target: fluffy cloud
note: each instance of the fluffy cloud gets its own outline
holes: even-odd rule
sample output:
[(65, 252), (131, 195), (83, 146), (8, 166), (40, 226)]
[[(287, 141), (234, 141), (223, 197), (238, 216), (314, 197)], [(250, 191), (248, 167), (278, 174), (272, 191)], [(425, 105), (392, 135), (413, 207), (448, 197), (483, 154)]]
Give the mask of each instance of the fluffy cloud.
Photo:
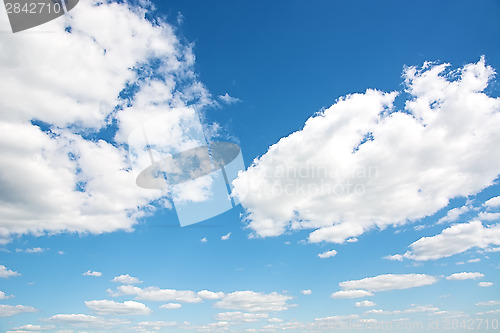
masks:
[(82, 314), (58, 314), (46, 319), (41, 319), (41, 321), (57, 324), (75, 326), (81, 328), (109, 328), (121, 325), (130, 324), (130, 321), (126, 320), (122, 320), (113, 318), (108, 318), (110, 319), (100, 317)]
[(311, 295), (312, 293), (312, 291), (308, 289), (307, 290), (303, 290), (300, 292), (304, 295)]
[[(136, 171), (131, 169), (125, 144), (131, 131), (141, 122), (156, 116), (173, 125), (165, 129), (165, 139), (174, 151), (192, 147), (202, 142), (191, 134), (201, 126), (196, 109), (211, 102), (209, 94), (192, 72), (194, 57), (190, 48), (181, 44), (172, 27), (160, 19), (153, 23), (145, 18), (147, 10), (137, 4), (148, 6), (146, 1), (114, 3), (91, 0), (78, 3), (78, 8), (63, 20), (54, 20), (32, 31), (49, 30), (51, 34), (19, 34), (14, 37), (6, 36), (0, 47), (0, 147), (2, 153), (0, 157), (0, 241), (4, 243), (10, 240), (12, 235), (31, 233), (36, 235), (61, 232), (100, 233), (121, 230), (130, 231), (138, 218), (149, 213), (148, 203), (159, 198), (165, 193), (140, 189), (135, 183)], [(117, 134), (107, 141), (87, 139), (103, 129)], [(9, 25), (6, 15), (0, 15), (0, 29), (7, 30)], [(65, 54), (61, 58), (54, 54)]]
[(222, 298), (224, 295), (224, 293), (220, 292), (214, 292), (206, 290), (202, 290), (197, 293), (198, 296), (204, 299), (206, 299), (213, 300)]
[(219, 321), (236, 322), (254, 322), (269, 318), (269, 315), (266, 313), (245, 313), (237, 311), (233, 312), (218, 313), (215, 317), (215, 319)]
[(149, 315), (152, 311), (145, 304), (133, 301), (126, 301), (122, 303), (106, 300), (95, 300), (91, 301), (85, 301), (85, 305), (91, 310), (100, 315)]
[(336, 292), (332, 293), (331, 296), (333, 298), (357, 298), (371, 296), (375, 295), (371, 292), (364, 290), (355, 289), (353, 290), (343, 290)]
[(102, 277), (102, 273), (101, 272), (88, 270), (89, 271), (87, 271), (81, 274), (84, 276)]
[(443, 230), (440, 234), (430, 237), (423, 237), (410, 245), (410, 250), (404, 256), (418, 261), (434, 260), (464, 252), (472, 248), (476, 248), (486, 249), (494, 245), (500, 245), (500, 224), (485, 226), (479, 221), (475, 220), (468, 223), (455, 224)]
[(490, 282), (479, 282), (478, 285), (480, 287), (489, 287), (493, 286), (494, 283)]
[(11, 270), (7, 269), (7, 267), (3, 265), (0, 265), (0, 278), (7, 278), (12, 276), (16, 276), (20, 275), (19, 273)]
[(227, 104), (232, 104), (236, 103), (241, 102), (241, 100), (237, 98), (231, 96), (227, 93), (224, 95), (219, 95), (218, 98), (223, 102)]
[(459, 273), (455, 273), (445, 278), (448, 280), (461, 280), (476, 279), (484, 277), (484, 274), (477, 272), (463, 272)]
[(222, 236), (221, 239), (222, 240), (228, 240), (230, 238), (231, 232), (230, 232), (227, 234)]
[(111, 296), (116, 297), (126, 295), (135, 295), (137, 300), (156, 301), (175, 301), (183, 303), (197, 303), (202, 302), (202, 299), (196, 292), (188, 290), (162, 289), (155, 287), (140, 288), (135, 286), (129, 285), (123, 285), (119, 286), (115, 292), (108, 290)]
[(130, 276), (129, 274), (124, 274), (126, 275), (121, 275), (113, 278), (112, 282), (114, 282), (129, 285), (139, 284), (143, 282), (142, 281), (135, 277)]
[(1, 291), (0, 292), (0, 300), (3, 300), (8, 299), (14, 297), (12, 296), (6, 295), (5, 292)]
[(34, 248), (32, 248), (22, 249), (16, 248), (15, 250), (16, 252), (33, 253), (41, 253), (45, 251), (45, 249), (38, 247)]
[(500, 305), (500, 301), (492, 300), (491, 301), (483, 302), (476, 303), (476, 306), (491, 306)]
[(178, 303), (166, 303), (168, 304), (164, 304), (158, 307), (161, 309), (178, 309), (182, 307), (182, 304)]
[(379, 314), (394, 315), (405, 314), (414, 313), (429, 312), (433, 313), (439, 311), (439, 308), (429, 305), (425, 305), (427, 306), (414, 306), (411, 308), (403, 310), (392, 310), (394, 311), (380, 310), (375, 309), (365, 312), (368, 314)]
[(355, 305), (355, 307), (371, 307), (376, 305), (377, 304), (371, 301), (366, 300), (364, 301), (356, 302)]
[(436, 283), (438, 279), (433, 276), (422, 274), (386, 274), (384, 275), (380, 275), (359, 280), (352, 280), (339, 283), (340, 287), (345, 290), (365, 290), (374, 292), (401, 289), (405, 289), (429, 285)]
[(47, 331), (52, 330), (56, 327), (52, 325), (45, 326), (28, 324), (20, 327), (14, 328), (13, 329), (8, 331), (7, 333), (17, 333), (32, 332)]
[(226, 295), (219, 302), (215, 303), (216, 307), (232, 310), (241, 310), (251, 312), (270, 312), (287, 310), (290, 306), (287, 302), (293, 298), (291, 297), (274, 292), (267, 294), (250, 291), (237, 291)]
[(438, 220), (438, 224), (444, 223), (447, 222), (452, 222), (456, 221), (459, 217), (470, 210), (470, 206), (465, 206), (458, 208), (454, 208), (448, 211), (446, 216), (445, 216)]
[(485, 206), (489, 208), (492, 208), (500, 206), (500, 196), (496, 196), (496, 197), (491, 198), (484, 203), (484, 207)]
[(321, 253), (320, 253), (317, 255), (318, 257), (323, 259), (333, 257), (337, 254), (337, 251), (335, 250), (330, 250), (332, 251), (328, 251)]
[(6, 305), (0, 304), (0, 317), (8, 317), (16, 315), (22, 313), (31, 312), (35, 312), (39, 310), (29, 306), (19, 305), (14, 306), (10, 305)]
[(405, 223), (431, 215), (447, 205), (451, 198), (473, 194), (492, 184), (500, 172), (500, 146), (494, 144), (500, 140), (500, 99), (488, 97), (484, 92), (495, 71), (481, 59), (478, 63), (469, 64), (461, 68), (456, 79), (446, 71), (447, 65), (432, 65), (427, 62), (421, 70), (411, 67), (404, 71), (406, 90), (412, 97), (406, 101), (405, 111), (393, 111), (392, 107), (396, 94), (371, 90), (341, 98), (332, 106), (307, 120), (303, 128), (282, 139), (272, 146), (233, 182), (237, 196), (247, 194), (243, 203), (247, 213), (248, 227), (258, 236), (276, 236), (295, 229), (317, 229), (308, 236), (311, 242), (326, 241), (340, 243), (351, 237), (355, 237), (372, 228)]

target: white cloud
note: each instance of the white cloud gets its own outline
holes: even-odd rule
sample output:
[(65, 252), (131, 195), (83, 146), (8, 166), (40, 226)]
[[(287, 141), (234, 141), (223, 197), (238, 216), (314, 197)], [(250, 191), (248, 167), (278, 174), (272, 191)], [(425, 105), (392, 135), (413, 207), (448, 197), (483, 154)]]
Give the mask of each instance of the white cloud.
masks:
[(126, 275), (121, 275), (113, 278), (112, 282), (113, 282), (130, 285), (139, 284), (144, 282), (135, 277), (130, 276), (129, 274), (124, 274)]
[(482, 212), (481, 211), (478, 215), (478, 218), (483, 221), (492, 221), (496, 220), (500, 218), (500, 213)]
[(399, 254), (394, 254), (396, 255), (389, 255), (384, 257), (384, 259), (386, 259), (392, 261), (401, 261), (403, 260), (403, 256)]
[(480, 287), (489, 287), (493, 286), (494, 283), (490, 282), (479, 282), (478, 285)]
[(413, 313), (429, 312), (434, 313), (440, 310), (439, 309), (439, 308), (429, 305), (424, 305), (426, 306), (414, 306), (411, 308), (403, 310), (395, 310), (391, 311), (374, 309), (372, 310), (366, 311), (367, 314), (378, 314), (391, 315), (395, 315)]
[(237, 98), (231, 96), (227, 93), (224, 95), (219, 95), (218, 98), (223, 102), (227, 104), (234, 104), (240, 102), (241, 102), (241, 100)]
[(494, 300), (490, 300), (492, 301), (482, 302), (476, 303), (476, 306), (491, 306), (500, 305), (500, 301)]
[(423, 237), (410, 245), (410, 250), (404, 256), (418, 261), (434, 260), (450, 256), (464, 252), (475, 247), (485, 249), (494, 245), (500, 245), (500, 224), (485, 226), (479, 221), (475, 220), (468, 223), (462, 223), (453, 225), (443, 230), (440, 234), (430, 237)]
[(459, 273), (455, 273), (445, 278), (448, 280), (461, 280), (476, 279), (484, 277), (484, 274), (477, 272), (463, 272)]
[(307, 290), (303, 290), (300, 292), (304, 295), (311, 295), (312, 293), (312, 291), (308, 289)]
[(221, 239), (222, 240), (228, 240), (230, 238), (231, 232), (230, 232), (227, 234), (222, 236)]
[(438, 220), (438, 224), (444, 223), (447, 222), (452, 222), (456, 221), (459, 217), (470, 210), (470, 206), (462, 206), (464, 207), (456, 208), (452, 209), (448, 211), (446, 216)]
[(0, 278), (7, 278), (13, 276), (18, 276), (21, 275), (17, 272), (7, 269), (6, 266), (2, 265), (0, 265)]
[(81, 274), (84, 276), (102, 277), (102, 273), (101, 272), (88, 270), (89, 271), (87, 271)]
[(491, 198), (484, 203), (484, 206), (491, 208), (497, 207), (500, 206), (500, 196), (496, 196), (496, 197)]
[(213, 300), (222, 298), (224, 295), (224, 293), (220, 292), (214, 292), (206, 290), (202, 290), (198, 292), (197, 295), (202, 298), (205, 299)]
[(328, 251), (321, 253), (320, 253), (317, 255), (318, 257), (323, 259), (333, 257), (337, 254), (337, 251), (335, 250), (330, 250), (332, 251)]
[(182, 304), (178, 303), (166, 303), (168, 304), (164, 304), (158, 307), (161, 309), (178, 309), (182, 307)]
[(19, 252), (30, 253), (40, 253), (44, 252), (45, 249), (38, 247), (34, 248), (32, 248), (22, 249), (16, 248), (15, 251), (19, 253)]
[(151, 330), (156, 331), (166, 327), (173, 327), (178, 325), (178, 323), (176, 322), (156, 321), (143, 321), (145, 322), (140, 322), (134, 327), (130, 329), (137, 331), (135, 332), (151, 332)]
[(251, 312), (270, 312), (287, 310), (290, 306), (287, 302), (293, 298), (291, 297), (273, 292), (268, 294), (251, 291), (237, 291), (225, 295), (222, 300), (218, 301), (215, 305), (217, 307), (232, 310), (241, 310)]
[[(45, 30), (51, 34), (25, 34), (5, 37), (0, 48), (0, 148), (0, 165), (3, 171), (0, 177), (0, 243), (8, 242), (12, 235), (72, 232), (97, 234), (119, 230), (131, 231), (137, 219), (150, 211), (149, 202), (164, 196), (163, 192), (143, 190), (135, 185), (135, 171), (131, 169), (124, 146), (130, 133), (141, 121), (158, 115), (172, 126), (167, 127), (169, 146), (176, 150), (192, 147), (200, 142), (191, 135), (200, 122), (195, 109), (211, 103), (209, 94), (193, 73), (194, 56), (189, 46), (184, 46), (175, 35), (175, 30), (162, 19), (153, 24), (145, 18), (147, 10), (126, 2), (119, 3), (92, 0), (79, 3), (77, 10), (63, 20), (54, 20), (32, 31)], [(85, 140), (85, 134), (114, 126), (109, 124), (116, 124), (118, 130), (113, 142)], [(50, 133), (31, 123), (32, 119), (42, 122), (51, 128)], [(6, 15), (0, 15), (0, 27), (6, 30), (9, 25)], [(71, 34), (64, 30), (67, 25), (71, 25)], [(55, 58), (54, 54), (65, 54)]]
[(5, 294), (5, 292), (1, 291), (0, 292), (0, 300), (3, 300), (8, 299), (13, 297), (11, 294), (10, 296)]
[(355, 305), (355, 307), (371, 307), (376, 305), (377, 304), (371, 301), (366, 300), (364, 301), (356, 302)]
[(215, 318), (217, 321), (236, 322), (256, 322), (265, 319), (269, 318), (269, 315), (266, 313), (245, 313), (238, 311), (234, 311), (236, 312), (230, 312), (220, 313), (216, 314)]
[(82, 314), (58, 314), (46, 319), (41, 319), (41, 321), (58, 324), (74, 326), (84, 328), (109, 328), (120, 325), (129, 324), (131, 322), (127, 320), (123, 320), (112, 318), (105, 318), (94, 316)]
[(133, 301), (126, 301), (122, 303), (106, 300), (94, 300), (92, 301), (85, 301), (85, 305), (91, 310), (96, 313), (100, 315), (148, 315), (151, 313), (151, 309), (146, 306), (145, 304)]
[(335, 298), (357, 298), (371, 296), (375, 295), (372, 292), (364, 290), (354, 289), (356, 290), (343, 290), (336, 292), (332, 293), (330, 297)]
[(422, 274), (386, 274), (357, 280), (345, 281), (338, 284), (343, 290), (355, 290), (360, 289), (374, 292), (401, 289), (405, 289), (429, 285), (436, 283), (438, 279), (433, 276)]
[(237, 196), (246, 194), (243, 204), (247, 213), (248, 228), (261, 237), (281, 235), (288, 230), (315, 229), (309, 236), (309, 242), (328, 242), (341, 243), (370, 229), (414, 221), (433, 214), (446, 206), (451, 198), (477, 193), (494, 182), (500, 171), (500, 146), (492, 143), (500, 141), (500, 99), (492, 98), (483, 93), (495, 72), (482, 58), (478, 63), (465, 65), (459, 72), (458, 80), (445, 73), (447, 65), (432, 66), (427, 63), (422, 70), (407, 68), (404, 74), (407, 92), (413, 97), (406, 102), (404, 111), (392, 112), (391, 108), (396, 95), (373, 90), (341, 98), (332, 106), (307, 120), (303, 128), (282, 139), (272, 146), (233, 182)]
[(202, 299), (196, 292), (188, 290), (162, 289), (155, 287), (140, 288), (135, 286), (129, 285), (122, 285), (117, 288), (116, 292), (109, 290), (110, 296), (116, 297), (126, 295), (135, 295), (137, 300), (154, 301), (174, 301), (182, 303), (197, 303), (202, 302)]
[(34, 312), (38, 311), (38, 310), (30, 306), (18, 305), (12, 306), (14, 305), (8, 305), (0, 304), (0, 317), (8, 317), (16, 315), (21, 313)]
[(208, 241), (206, 237), (205, 237), (201, 239), (200, 238), (200, 242), (205, 243)]
[(52, 325), (45, 326), (28, 324), (20, 327), (14, 328), (13, 329), (8, 331), (7, 333), (15, 333), (32, 332), (45, 331), (52, 330), (56, 327)]

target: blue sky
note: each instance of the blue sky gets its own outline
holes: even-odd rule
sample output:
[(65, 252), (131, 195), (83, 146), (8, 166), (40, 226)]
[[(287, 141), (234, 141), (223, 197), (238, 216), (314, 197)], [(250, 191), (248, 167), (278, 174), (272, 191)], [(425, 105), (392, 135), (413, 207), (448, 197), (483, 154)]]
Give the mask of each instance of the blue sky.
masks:
[[(11, 34), (6, 12), (0, 14), (0, 323), (1, 332), (238, 332), (382, 330), (428, 332), (438, 329), (491, 331), (499, 321), (500, 175), (500, 112), (499, 85), (494, 73), (500, 69), (500, 4), (495, 1), (402, 2), (398, 1), (275, 1), (189, 1), (141, 3), (81, 2), (67, 15), (23, 33)], [(135, 157), (133, 135), (142, 122), (148, 129), (156, 157), (162, 158), (205, 144), (205, 139), (239, 144), (246, 167), (233, 182), (234, 194), (243, 204), (214, 217), (181, 229), (172, 198), (183, 198), (187, 202), (203, 202), (210, 193), (210, 178), (202, 177), (180, 187), (146, 190), (136, 186), (135, 177), (149, 162), (145, 149)], [(359, 192), (345, 186), (335, 192), (335, 185), (357, 184)]]

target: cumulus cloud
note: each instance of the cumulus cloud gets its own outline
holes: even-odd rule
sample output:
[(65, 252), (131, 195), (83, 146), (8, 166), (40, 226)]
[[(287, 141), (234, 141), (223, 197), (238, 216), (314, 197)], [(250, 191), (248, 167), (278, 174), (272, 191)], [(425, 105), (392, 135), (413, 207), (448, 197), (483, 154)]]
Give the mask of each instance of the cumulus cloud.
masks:
[(357, 298), (371, 296), (375, 295), (372, 292), (364, 290), (356, 289), (352, 289), (354, 290), (343, 290), (336, 292), (332, 293), (331, 296), (333, 298)]
[(13, 276), (17, 276), (21, 275), (17, 272), (13, 271), (9, 269), (7, 269), (7, 267), (3, 265), (0, 265), (0, 278), (7, 278)]
[(446, 216), (443, 217), (438, 220), (438, 224), (444, 223), (447, 222), (452, 222), (456, 221), (459, 217), (470, 210), (470, 206), (465, 206), (458, 208), (454, 208), (448, 211)]
[(457, 273), (451, 274), (451, 275), (446, 277), (447, 280), (461, 280), (476, 279), (484, 277), (484, 274), (477, 272), (460, 272), (462, 273)]
[(20, 327), (13, 328), (13, 329), (8, 331), (7, 333), (19, 333), (32, 332), (47, 331), (55, 329), (55, 326), (51, 325), (44, 326), (28, 324)]
[(436, 283), (437, 279), (436, 277), (424, 274), (386, 274), (357, 280), (352, 280), (339, 283), (340, 287), (345, 290), (365, 290), (373, 292), (390, 290), (405, 289), (429, 285)]
[(443, 230), (440, 234), (429, 237), (423, 237), (410, 245), (411, 250), (404, 254), (405, 257), (420, 261), (434, 260), (450, 256), (461, 253), (473, 248), (487, 249), (495, 245), (500, 245), (500, 224), (484, 226), (481, 221), (475, 220), (468, 223), (455, 224)]
[(356, 302), (355, 305), (355, 307), (372, 307), (376, 305), (377, 304), (371, 301), (366, 300), (364, 301)]
[(403, 310), (395, 310), (391, 311), (374, 309), (366, 312), (368, 314), (375, 314), (394, 315), (405, 314), (414, 313), (429, 312), (434, 313), (440, 310), (438, 308), (431, 305), (426, 305), (424, 306), (414, 306), (410, 308)]
[(5, 294), (5, 292), (1, 291), (0, 292), (0, 300), (3, 300), (8, 299), (13, 297), (11, 294), (10, 296)]
[(459, 75), (447, 71), (448, 64), (436, 65), (426, 63), (422, 69), (410, 67), (405, 70), (404, 77), (407, 92), (411, 97), (406, 101), (404, 111), (392, 110), (396, 94), (372, 90), (340, 98), (334, 105), (307, 120), (303, 128), (282, 139), (273, 145), (233, 182), (237, 196), (247, 194), (243, 203), (247, 213), (248, 228), (261, 237), (281, 235), (288, 230), (315, 229), (309, 236), (309, 242), (328, 242), (341, 243), (370, 229), (402, 224), (431, 215), (446, 206), (451, 198), (473, 194), (492, 184), (500, 172), (500, 147), (496, 144), (500, 139), (500, 99), (490, 97), (484, 92), (495, 71), (482, 59), (476, 63), (466, 65), (458, 71)]
[(490, 282), (479, 282), (478, 285), (480, 287), (490, 287), (494, 285), (494, 283)]
[(222, 236), (221, 239), (222, 240), (228, 240), (230, 238), (231, 232), (230, 232), (227, 234)]
[(500, 301), (496, 300), (493, 300), (489, 301), (476, 303), (476, 306), (491, 306), (500, 305)]
[(226, 94), (218, 96), (219, 100), (227, 104), (234, 104), (240, 102), (241, 102), (241, 100), (237, 98), (230, 96), (227, 92)]
[(484, 207), (485, 206), (489, 208), (499, 207), (500, 205), (500, 196), (496, 196), (491, 198), (484, 203)]
[(145, 304), (133, 301), (126, 301), (122, 303), (113, 301), (105, 300), (95, 300), (91, 301), (85, 301), (85, 305), (91, 310), (96, 313), (100, 315), (148, 315), (151, 313), (151, 309), (146, 306)]
[(303, 290), (300, 292), (304, 295), (311, 295), (312, 293), (312, 291), (308, 289), (307, 290)]
[(87, 271), (81, 274), (84, 276), (102, 277), (102, 273), (97, 271), (87, 270), (89, 271)]
[(287, 310), (291, 305), (287, 303), (292, 297), (274, 292), (268, 294), (251, 291), (237, 291), (226, 295), (214, 305), (217, 307), (232, 310), (241, 310), (251, 312), (270, 312)]
[(178, 309), (182, 307), (182, 304), (178, 303), (166, 303), (168, 304), (164, 304), (158, 307), (161, 309)]
[(114, 282), (129, 285), (139, 284), (144, 282), (135, 277), (130, 276), (129, 274), (124, 274), (126, 275), (121, 275), (113, 278), (112, 282)]
[(320, 253), (317, 255), (318, 257), (323, 259), (333, 257), (337, 254), (337, 251), (335, 250), (331, 250), (329, 251), (325, 251), (327, 252)]
[(117, 326), (126, 324), (130, 324), (131, 321), (112, 318), (104, 318), (90, 315), (80, 314), (57, 314), (49, 318), (41, 319), (41, 321), (57, 324), (74, 326), (80, 328), (106, 328), (106, 329)]
[(269, 318), (269, 314), (265, 313), (245, 313), (238, 311), (233, 311), (235, 312), (230, 312), (220, 313), (216, 314), (215, 318), (217, 321), (238, 322), (255, 322), (260, 321), (260, 320)]
[(38, 310), (30, 306), (18, 305), (12, 306), (14, 305), (8, 305), (0, 304), (0, 317), (8, 317), (16, 315), (21, 313), (34, 312), (38, 311)]
[[(0, 177), (0, 242), (6, 243), (15, 235), (31, 233), (37, 235), (65, 232), (100, 233), (121, 230), (131, 231), (138, 218), (150, 213), (149, 203), (163, 196), (165, 191), (145, 190), (135, 185), (135, 173), (125, 145), (131, 132), (140, 123), (156, 117), (171, 125), (164, 128), (164, 137), (174, 152), (196, 146), (203, 142), (192, 134), (202, 128), (196, 110), (211, 103), (210, 95), (196, 77), (193, 71), (194, 57), (190, 48), (180, 42), (171, 26), (162, 20), (152, 22), (146, 19), (146, 10), (139, 5), (147, 2), (117, 3), (90, 0), (79, 3), (78, 8), (63, 20), (54, 20), (32, 31), (49, 30), (51, 34), (18, 34), (4, 37), (0, 50), (0, 142), (2, 173)], [(116, 133), (115, 137), (98, 140), (88, 138), (102, 130)], [(0, 15), (0, 27), (8, 28), (7, 15)], [(56, 58), (54, 54), (65, 54)]]
[(205, 299), (213, 300), (222, 298), (224, 295), (224, 293), (222, 292), (214, 292), (206, 290), (202, 290), (198, 292), (197, 295), (202, 298)]
[(135, 298), (139, 300), (154, 301), (174, 301), (184, 303), (197, 303), (202, 302), (202, 299), (196, 292), (188, 290), (162, 289), (155, 287), (150, 287), (142, 288), (130, 285), (123, 285), (118, 287), (115, 291), (108, 290), (108, 292), (111, 296), (116, 297), (127, 295), (132, 295), (137, 297)]

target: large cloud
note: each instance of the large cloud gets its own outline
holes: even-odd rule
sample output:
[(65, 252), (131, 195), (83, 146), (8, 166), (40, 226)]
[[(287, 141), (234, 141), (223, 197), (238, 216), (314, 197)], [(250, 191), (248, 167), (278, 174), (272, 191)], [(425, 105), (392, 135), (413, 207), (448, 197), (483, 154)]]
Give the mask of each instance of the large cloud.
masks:
[[(130, 169), (126, 145), (130, 133), (141, 121), (156, 117), (165, 121), (166, 140), (173, 150), (192, 147), (201, 143), (199, 137), (192, 137), (195, 131), (200, 132), (201, 125), (196, 110), (201, 106), (210, 103), (209, 94), (197, 80), (192, 70), (194, 58), (190, 48), (181, 44), (170, 25), (160, 20), (152, 22), (145, 18), (146, 9), (127, 3), (111, 3), (92, 0), (81, 1), (71, 14), (34, 29), (28, 33), (4, 34), (0, 46), (0, 176), (0, 240), (5, 244), (13, 234), (35, 233), (82, 232), (99, 233), (131, 229), (136, 220), (146, 213), (148, 203), (163, 196), (161, 192), (142, 190), (135, 185), (135, 175)], [(2, 12), (0, 16), (0, 29), (8, 30), (7, 16)], [(104, 137), (107, 141), (90, 140), (91, 137)]]
[(243, 204), (247, 212), (248, 227), (259, 236), (275, 236), (294, 229), (317, 229), (308, 236), (311, 242), (326, 241), (340, 243), (371, 228), (399, 224), (429, 216), (447, 205), (451, 198), (473, 194), (492, 184), (500, 172), (500, 132), (500, 99), (489, 97), (484, 92), (495, 71), (482, 59), (476, 63), (466, 65), (457, 72), (446, 73), (447, 65), (434, 65), (426, 63), (420, 71), (412, 67), (405, 69), (404, 76), (408, 98), (403, 111), (391, 110), (396, 94), (371, 90), (339, 99), (334, 105), (306, 121), (304, 128), (277, 142), (245, 172), (241, 173), (234, 183), (237, 193), (247, 193)]

